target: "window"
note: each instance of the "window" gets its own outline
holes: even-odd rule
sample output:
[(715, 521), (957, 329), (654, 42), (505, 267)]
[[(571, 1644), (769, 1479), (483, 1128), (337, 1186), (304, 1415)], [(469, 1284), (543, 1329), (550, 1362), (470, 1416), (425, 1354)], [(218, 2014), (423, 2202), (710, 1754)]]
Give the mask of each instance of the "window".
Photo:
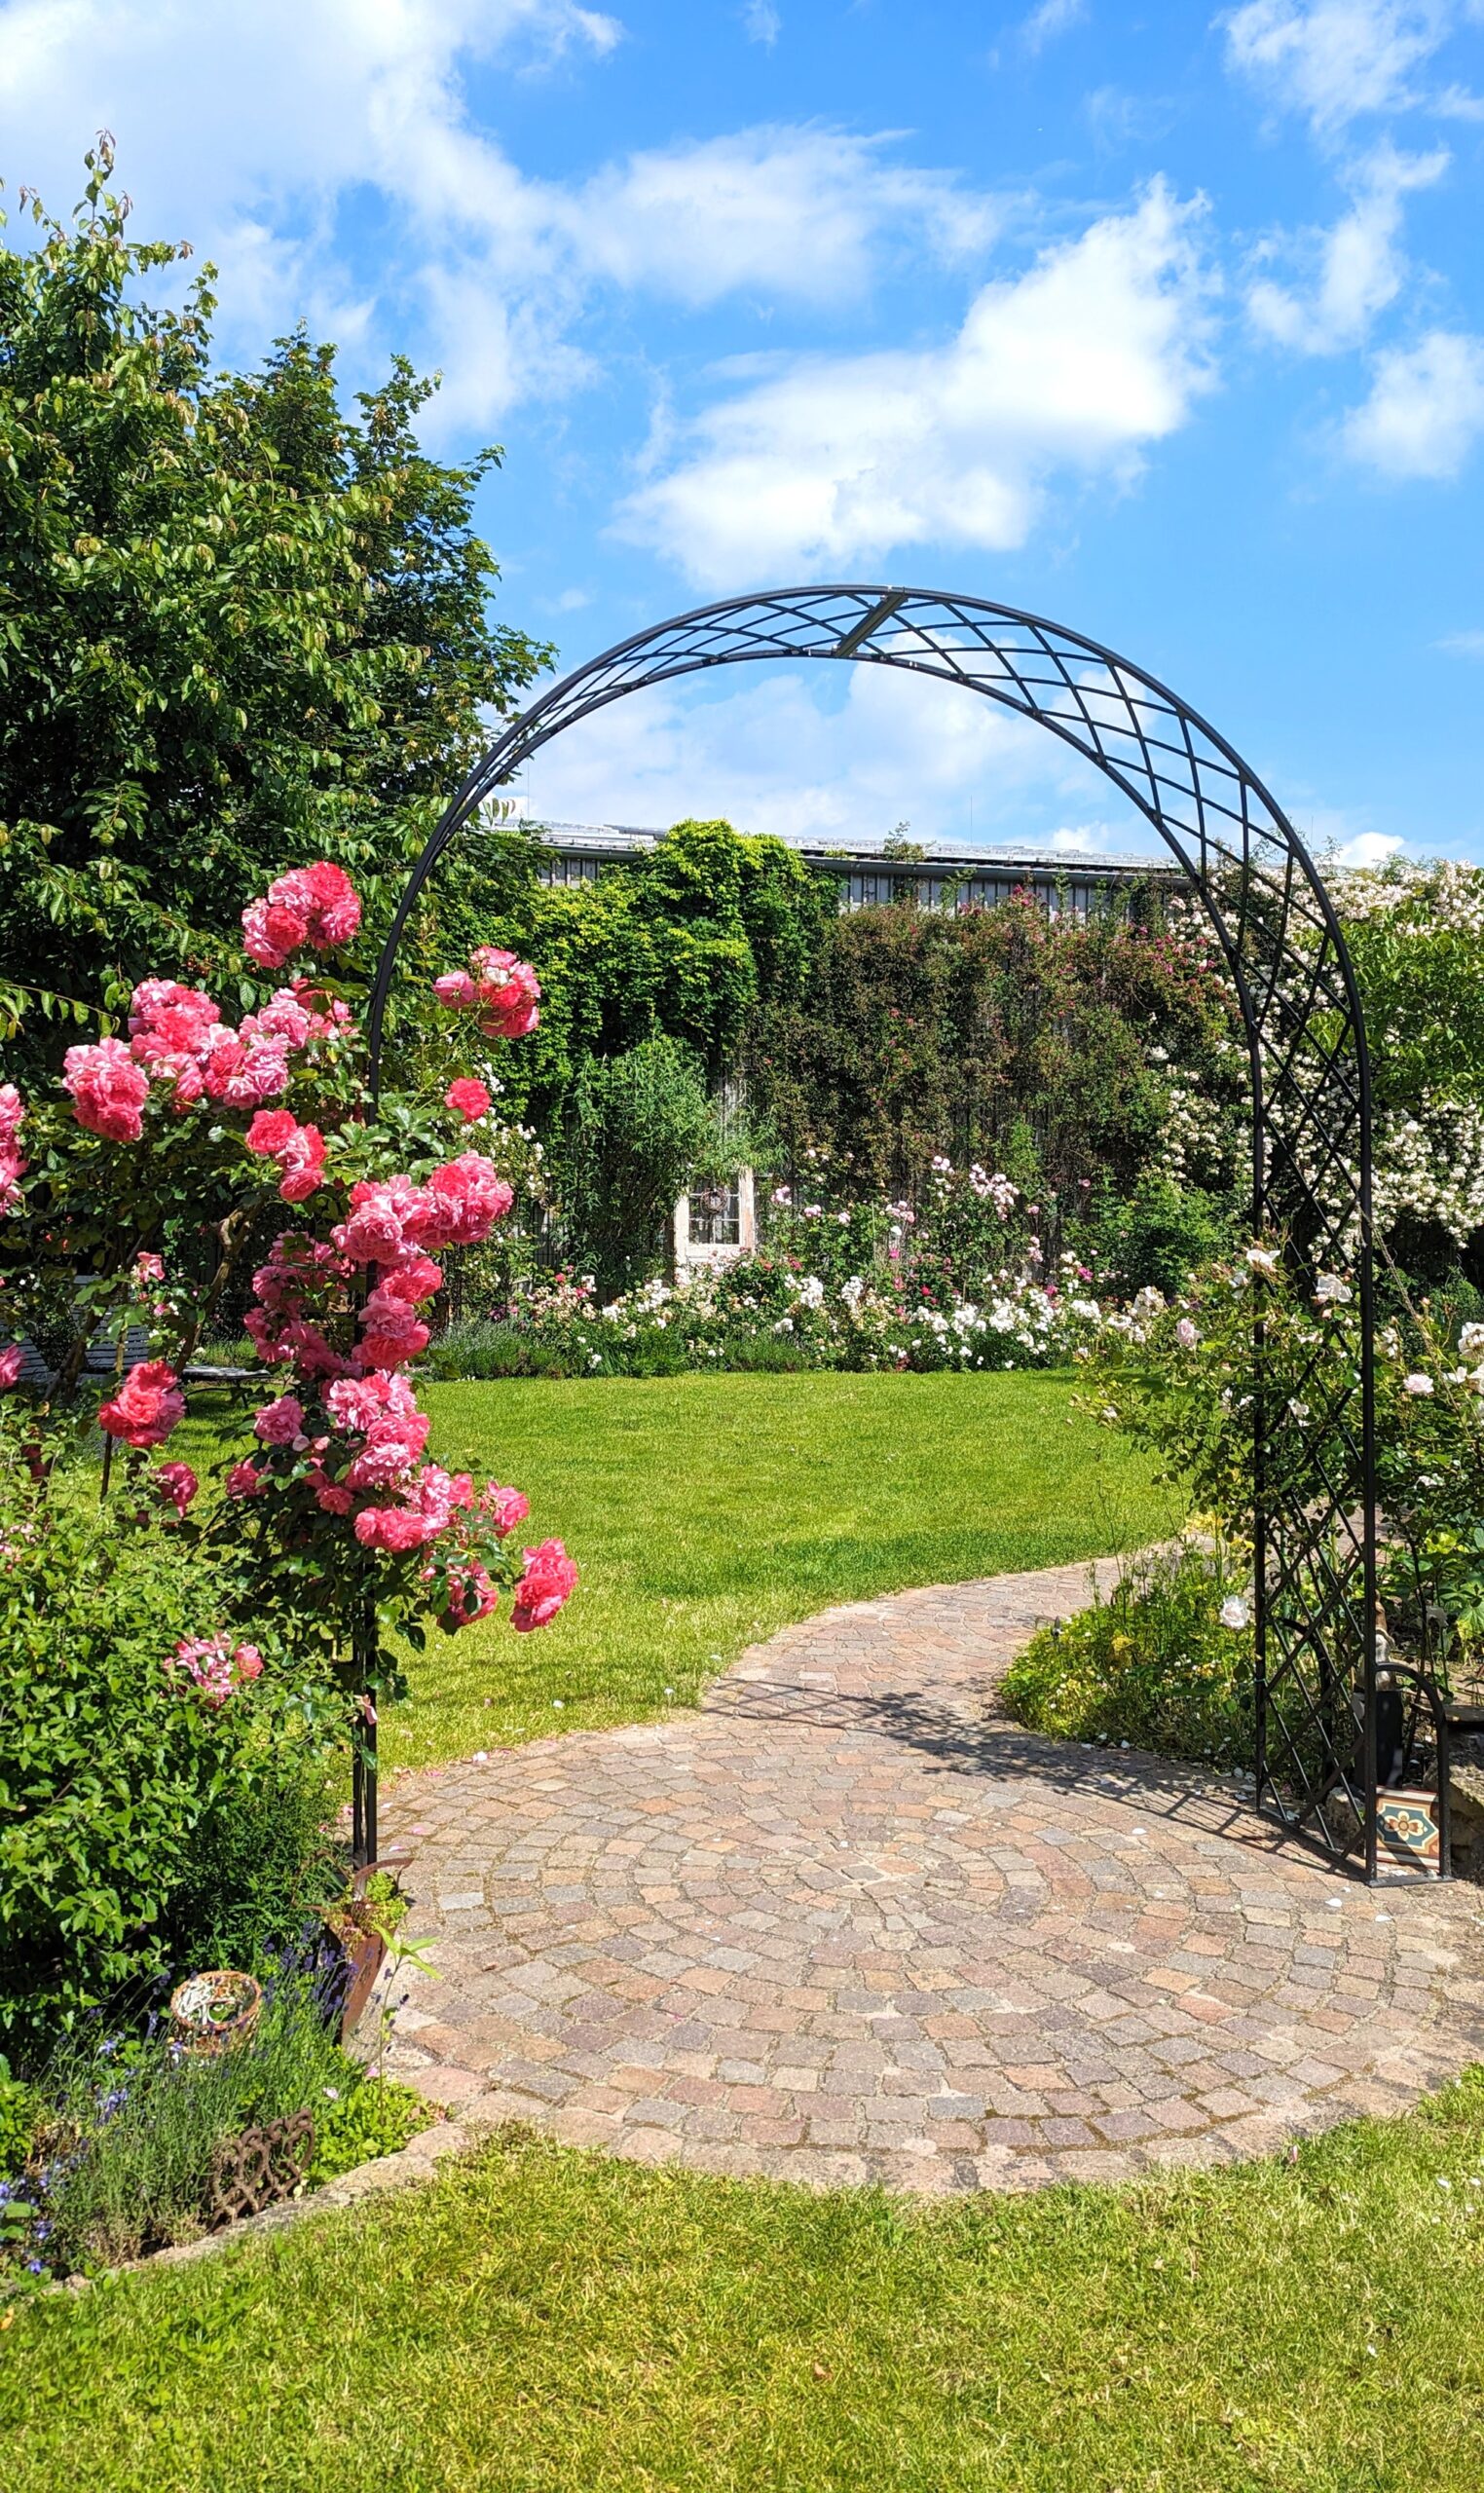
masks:
[(740, 1219), (740, 1196), (738, 1182), (734, 1177), (729, 1183), (694, 1189), (689, 1196), (689, 1237), (691, 1245), (702, 1246), (738, 1246), (741, 1242)]

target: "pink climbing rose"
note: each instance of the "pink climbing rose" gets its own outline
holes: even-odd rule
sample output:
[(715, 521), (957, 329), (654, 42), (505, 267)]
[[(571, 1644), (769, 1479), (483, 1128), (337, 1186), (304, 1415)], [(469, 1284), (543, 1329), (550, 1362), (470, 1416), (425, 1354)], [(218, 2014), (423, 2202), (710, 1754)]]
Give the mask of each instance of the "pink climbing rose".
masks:
[(290, 954), (307, 945), (322, 952), (350, 942), (359, 929), (361, 911), (358, 895), (342, 869), (323, 861), (308, 868), (294, 870), (276, 879), (263, 899), (252, 902), (242, 912), (245, 950), (256, 965), (273, 971), (283, 966)]
[(23, 1354), (19, 1346), (13, 1344), (0, 1351), (0, 1390), (10, 1390), (19, 1382), (23, 1365)]
[(140, 1449), (164, 1443), (184, 1415), (185, 1403), (174, 1372), (164, 1359), (150, 1359), (139, 1364), (127, 1375), (115, 1396), (101, 1405), (98, 1414), (99, 1426), (109, 1434)]
[(305, 1413), (303, 1404), (294, 1394), (286, 1394), (258, 1411), (253, 1422), (254, 1433), (266, 1443), (276, 1446), (293, 1445), (304, 1433)]
[(512, 953), (495, 947), (480, 947), (470, 953), (467, 970), (446, 974), (434, 981), (433, 994), (447, 1010), (474, 1014), (484, 1036), (513, 1038), (529, 1035), (538, 1026), (540, 986), (535, 970)]
[(321, 1185), (326, 1144), (320, 1130), (313, 1124), (301, 1125), (290, 1111), (260, 1109), (252, 1118), (244, 1137), (245, 1148), (254, 1155), (277, 1160), (282, 1175), (278, 1189), (280, 1199), (289, 1204), (306, 1200)]
[(472, 1077), (459, 1077), (451, 1083), (445, 1095), (445, 1104), (469, 1123), (476, 1122), (487, 1114), (491, 1104), (491, 1094), (483, 1083)]
[(512, 1627), (524, 1633), (549, 1622), (568, 1602), (578, 1581), (578, 1572), (560, 1540), (546, 1540), (538, 1548), (524, 1550), (525, 1571), (515, 1589)]
[(111, 1036), (95, 1043), (68, 1048), (64, 1061), (63, 1085), (73, 1098), (76, 1121), (86, 1130), (112, 1140), (136, 1142), (142, 1135), (142, 1110), (150, 1088), (147, 1074), (133, 1061), (129, 1046)]
[(153, 1474), (153, 1480), (166, 1505), (172, 1507), (176, 1516), (183, 1516), (199, 1491), (199, 1480), (193, 1469), (186, 1463), (177, 1461), (161, 1465)]

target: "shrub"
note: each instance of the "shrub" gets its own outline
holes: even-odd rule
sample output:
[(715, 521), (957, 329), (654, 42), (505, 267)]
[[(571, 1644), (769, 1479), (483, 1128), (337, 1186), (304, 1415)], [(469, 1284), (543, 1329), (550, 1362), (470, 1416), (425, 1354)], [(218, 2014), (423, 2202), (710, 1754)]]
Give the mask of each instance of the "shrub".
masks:
[(185, 1541), (119, 1498), (103, 1507), (56, 1474), (38, 1486), (11, 1445), (0, 1443), (0, 2042), (33, 2060), (47, 2035), (137, 1978), (221, 1935), (245, 1940), (248, 1908), (281, 1925), (304, 1847), (323, 1813), (325, 1746), (340, 1718), (316, 1685), (278, 1667), (215, 1706), (172, 1678), (167, 1663), (180, 1639), (213, 1635), (223, 1619), (223, 1578)]
[[(1129, 1564), (1111, 1594), (1070, 1619), (1040, 1630), (1003, 1682), (1002, 1696), (1010, 1711), (1027, 1727), (1060, 1737), (1130, 1745), (1169, 1756), (1247, 1767), (1252, 1759), (1252, 1644), (1242, 1570), (1234, 1569), (1230, 1552), (1183, 1544), (1176, 1551), (1144, 1556)], [(1241, 1625), (1224, 1623), (1223, 1604), (1232, 1619), (1242, 1616)]]
[(431, 2105), (411, 2087), (386, 2077), (362, 2078), (332, 2102), (315, 2110), (315, 2147), (307, 2179), (315, 2188), (365, 2163), (399, 2150), (435, 2117)]

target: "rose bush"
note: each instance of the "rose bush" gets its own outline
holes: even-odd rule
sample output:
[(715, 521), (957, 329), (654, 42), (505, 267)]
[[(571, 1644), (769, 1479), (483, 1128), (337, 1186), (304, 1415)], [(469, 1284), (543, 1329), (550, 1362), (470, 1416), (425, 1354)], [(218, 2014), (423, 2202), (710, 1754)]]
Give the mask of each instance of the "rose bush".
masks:
[[(573, 1593), (577, 1572), (559, 1541), (518, 1550), (511, 1537), (529, 1509), (518, 1490), (449, 1472), (427, 1455), (428, 1425), (405, 1369), (427, 1345), (443, 1250), (481, 1245), (509, 1209), (512, 1190), (490, 1158), (466, 1146), (473, 1090), (458, 1078), (440, 1100), (369, 1098), (353, 1017), (331, 973), (359, 923), (359, 899), (340, 869), (315, 866), (281, 876), (242, 913), (248, 958), (277, 975), (306, 947), (328, 957), (314, 981), (296, 974), (230, 1024), (211, 996), (170, 981), (145, 980), (132, 994), (129, 1034), (69, 1049), (57, 1099), (26, 1101), (0, 1092), (0, 1146), (8, 1212), (0, 1225), (1, 1305), (18, 1336), (50, 1284), (68, 1301), (69, 1335), (54, 1381), (8, 1434), (7, 1470), (45, 1479), (67, 1435), (69, 1396), (95, 1327), (118, 1343), (118, 1380), (102, 1398), (97, 1424), (125, 1457), (115, 1490), (130, 1527), (164, 1533), (211, 1588), (217, 1611), (160, 1648), (155, 1697), (229, 1718), (283, 1656), (355, 1697), (361, 1721), (374, 1722), (377, 1690), (401, 1687), (399, 1645), (421, 1646), (427, 1619), (450, 1633), (490, 1615), (507, 1590), (521, 1631), (549, 1622)], [(252, 1450), (228, 1455), (217, 1494), (205, 1499), (190, 1465), (159, 1458), (184, 1415), (183, 1364), (241, 1246), (277, 1205), (290, 1213), (254, 1273), (248, 1329), (273, 1389), (251, 1418)], [(538, 1011), (537, 981), (522, 963), (482, 950), (464, 973), (484, 1033), (529, 1031)], [(198, 1236), (203, 1206), (212, 1211), (216, 1271), (201, 1289), (168, 1277)], [(18, 1339), (0, 1355), (0, 1388), (16, 1397), (25, 1358)], [(124, 1346), (143, 1331), (150, 1355), (125, 1368)], [(56, 1515), (43, 1506), (26, 1529), (49, 1540)], [(27, 1810), (43, 1802), (48, 1769), (39, 1762)]]

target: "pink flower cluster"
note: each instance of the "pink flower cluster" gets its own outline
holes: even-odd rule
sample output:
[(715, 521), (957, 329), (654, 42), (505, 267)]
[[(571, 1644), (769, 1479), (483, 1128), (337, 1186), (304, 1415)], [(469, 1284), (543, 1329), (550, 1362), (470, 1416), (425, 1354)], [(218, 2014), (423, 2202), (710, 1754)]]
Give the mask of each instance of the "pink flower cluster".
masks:
[(111, 1436), (142, 1450), (165, 1442), (185, 1413), (185, 1404), (176, 1376), (167, 1361), (157, 1358), (144, 1361), (129, 1372), (115, 1396), (100, 1406), (98, 1424)]
[(25, 1116), (24, 1103), (13, 1083), (0, 1086), (0, 1215), (14, 1209), (20, 1200), (19, 1178), (24, 1172), (27, 1165), (18, 1146), (19, 1132)]
[(290, 1110), (260, 1109), (253, 1117), (243, 1139), (249, 1154), (276, 1159), (281, 1172), (278, 1194), (285, 1203), (303, 1202), (321, 1185), (325, 1149), (324, 1137), (316, 1125), (299, 1124)]
[(265, 898), (251, 903), (242, 912), (244, 948), (251, 959), (265, 969), (276, 970), (306, 945), (321, 952), (351, 942), (360, 926), (360, 901), (349, 877), (336, 866), (324, 862), (292, 871), (273, 881)]
[(160, 1465), (151, 1475), (151, 1485), (155, 1488), (168, 1518), (178, 1519), (182, 1517), (199, 1492), (198, 1476), (187, 1463), (177, 1461)]
[(493, 947), (480, 947), (469, 953), (467, 969), (439, 977), (432, 989), (439, 1002), (452, 1011), (473, 1014), (484, 1036), (513, 1039), (531, 1034), (538, 1024), (539, 983), (534, 970), (511, 952)]
[(234, 1644), (228, 1635), (220, 1634), (210, 1639), (189, 1638), (181, 1639), (165, 1666), (167, 1679), (188, 1682), (211, 1709), (222, 1707), (238, 1688), (261, 1677), (264, 1665), (258, 1647), (249, 1643)]
[(516, 1631), (526, 1632), (551, 1621), (571, 1596), (578, 1580), (578, 1572), (561, 1541), (548, 1539), (536, 1548), (524, 1550), (524, 1573), (516, 1587), (511, 1622)]

